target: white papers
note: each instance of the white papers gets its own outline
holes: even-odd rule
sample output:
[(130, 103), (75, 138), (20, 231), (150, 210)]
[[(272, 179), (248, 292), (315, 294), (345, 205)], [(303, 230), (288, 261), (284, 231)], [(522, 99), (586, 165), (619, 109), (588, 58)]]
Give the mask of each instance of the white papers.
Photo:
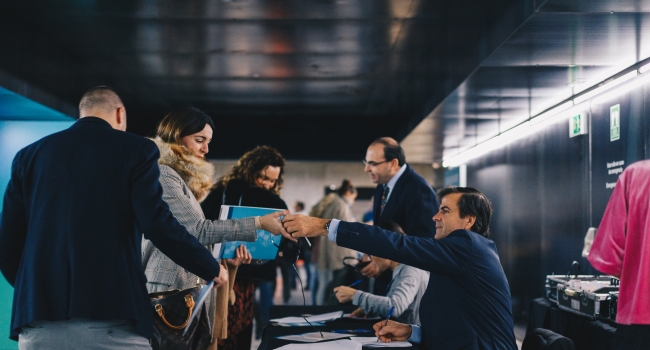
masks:
[(404, 341), (393, 341), (388, 343), (380, 342), (382, 341), (377, 342), (377, 337), (351, 337), (351, 340), (360, 344), (366, 347), (378, 347), (376, 348), (383, 347), (412, 347), (411, 343)]
[(313, 324), (315, 322), (325, 322), (332, 321), (338, 319), (343, 315), (343, 311), (337, 311), (335, 312), (328, 313), (317, 315), (307, 316), (304, 318), (299, 316), (295, 316), (273, 319), (270, 320), (270, 322), (293, 325), (294, 326), (306, 326), (310, 325), (304, 320), (306, 319)]
[(321, 332), (309, 332), (311, 333), (306, 333), (298, 335), (279, 336), (275, 338), (292, 341), (308, 342), (310, 343), (324, 341), (328, 340), (345, 338), (349, 338), (351, 336), (348, 334), (344, 334), (327, 332), (323, 332), (321, 337)]
[(342, 318), (347, 318), (355, 320), (380, 320), (385, 319), (379, 316), (373, 316), (369, 317), (365, 316), (361, 317), (355, 316), (351, 316), (351, 313), (345, 313), (347, 314), (343, 314)]
[(361, 343), (355, 342), (348, 340), (335, 340), (335, 341), (320, 343), (304, 344), (291, 344), (285, 345), (275, 349), (278, 350), (361, 350), (363, 345)]

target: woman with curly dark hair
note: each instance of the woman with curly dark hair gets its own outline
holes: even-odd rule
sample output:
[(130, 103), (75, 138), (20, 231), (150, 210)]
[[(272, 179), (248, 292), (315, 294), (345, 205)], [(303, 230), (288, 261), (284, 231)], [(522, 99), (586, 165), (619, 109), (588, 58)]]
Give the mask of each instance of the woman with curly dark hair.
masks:
[[(220, 212), (221, 205), (233, 205), (257, 207), (287, 209), (287, 205), (279, 196), (283, 181), (283, 168), (285, 164), (285, 160), (279, 152), (270, 146), (259, 146), (243, 155), (227, 175), (219, 179), (215, 187), (202, 204), (202, 208), (206, 218), (217, 219)], [(270, 261), (263, 264), (254, 264), (240, 266), (234, 286), (235, 298), (234, 304), (229, 306), (228, 313), (228, 339), (220, 339), (218, 344), (220, 349), (250, 349), (252, 337), (252, 322), (254, 315), (254, 303), (255, 281), (266, 289), (276, 276), (276, 266), (275, 261)], [(270, 305), (262, 306), (262, 314), (267, 313)], [(268, 290), (261, 290), (261, 294), (268, 294)], [(269, 319), (267, 314), (264, 320)], [(272, 293), (270, 297), (272, 303)]]

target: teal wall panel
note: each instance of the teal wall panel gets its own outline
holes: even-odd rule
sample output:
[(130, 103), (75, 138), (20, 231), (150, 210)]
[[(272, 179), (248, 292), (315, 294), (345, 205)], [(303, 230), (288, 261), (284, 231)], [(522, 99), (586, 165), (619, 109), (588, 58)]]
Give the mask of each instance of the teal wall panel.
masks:
[[(64, 121), (0, 121), (0, 188), (4, 199), (4, 192), (9, 181), (10, 177), (11, 164), (15, 155), (19, 150), (43, 137), (67, 128), (75, 122), (71, 117)], [(0, 350), (17, 349), (17, 343), (9, 339), (10, 320), (13, 295), (13, 289), (4, 278), (0, 278)], [(2, 210), (2, 202), (0, 202), (0, 213)]]

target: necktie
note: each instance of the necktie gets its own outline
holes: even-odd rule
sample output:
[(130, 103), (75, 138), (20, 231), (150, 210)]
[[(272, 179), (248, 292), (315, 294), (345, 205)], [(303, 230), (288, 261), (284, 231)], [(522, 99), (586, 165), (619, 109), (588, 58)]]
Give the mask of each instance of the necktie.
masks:
[(380, 215), (382, 214), (387, 201), (388, 195), (390, 190), (388, 186), (384, 185), (384, 189), (382, 194), (380, 210)]

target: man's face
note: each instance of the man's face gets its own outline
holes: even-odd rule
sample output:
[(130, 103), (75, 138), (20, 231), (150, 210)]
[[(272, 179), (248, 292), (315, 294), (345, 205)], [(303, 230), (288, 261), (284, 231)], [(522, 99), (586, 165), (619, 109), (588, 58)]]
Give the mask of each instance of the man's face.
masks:
[(262, 170), (258, 175), (255, 181), (256, 186), (262, 188), (266, 190), (271, 190), (274, 186), (279, 177), (282, 168), (275, 166), (268, 166)]
[(369, 174), (372, 182), (376, 184), (386, 184), (399, 169), (399, 166), (396, 171), (394, 168), (398, 162), (396, 158), (388, 162), (387, 162), (384, 155), (384, 146), (381, 144), (374, 144), (369, 146), (366, 154), (364, 171)]
[(464, 218), (461, 218), (458, 206), (458, 202), (462, 195), (461, 193), (451, 193), (442, 198), (439, 211), (433, 218), (436, 224), (436, 230), (435, 239), (442, 239), (448, 236), (452, 232), (459, 229), (465, 229), (469, 230), (472, 226), (475, 220), (475, 217), (469, 215)]

